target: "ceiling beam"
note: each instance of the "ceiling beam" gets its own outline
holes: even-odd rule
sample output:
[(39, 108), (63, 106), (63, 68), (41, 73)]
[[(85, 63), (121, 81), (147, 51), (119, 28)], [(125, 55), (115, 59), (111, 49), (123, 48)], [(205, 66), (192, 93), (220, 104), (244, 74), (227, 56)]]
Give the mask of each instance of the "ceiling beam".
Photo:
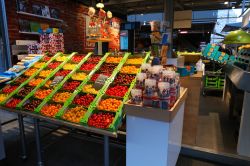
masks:
[(240, 5), (242, 2), (242, 0), (238, 0), (236, 4), (235, 5), (236, 8), (240, 7)]
[(181, 4), (179, 0), (176, 0), (175, 3), (175, 7), (176, 7), (181, 10), (185, 10), (183, 5)]

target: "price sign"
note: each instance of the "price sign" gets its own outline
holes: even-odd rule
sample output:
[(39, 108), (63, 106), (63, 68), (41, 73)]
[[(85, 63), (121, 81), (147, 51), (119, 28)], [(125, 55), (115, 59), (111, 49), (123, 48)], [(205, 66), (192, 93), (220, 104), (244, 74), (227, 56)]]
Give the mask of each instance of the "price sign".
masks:
[(101, 74), (100, 74), (96, 80), (93, 86), (96, 90), (100, 90), (104, 85), (106, 81), (108, 78), (108, 76)]
[(51, 84), (49, 85), (51, 86), (55, 86), (56, 85), (64, 79), (64, 77), (62, 76), (56, 76), (53, 80)]

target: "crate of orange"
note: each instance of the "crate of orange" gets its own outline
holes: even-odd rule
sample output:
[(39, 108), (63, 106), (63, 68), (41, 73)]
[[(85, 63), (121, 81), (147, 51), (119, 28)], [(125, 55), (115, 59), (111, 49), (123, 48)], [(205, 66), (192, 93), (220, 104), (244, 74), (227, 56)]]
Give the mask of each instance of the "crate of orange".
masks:
[(113, 112), (117, 112), (122, 103), (122, 101), (118, 99), (112, 98), (105, 98), (107, 99), (102, 99), (99, 103), (97, 107), (98, 110), (109, 111)]
[(36, 68), (32, 68), (28, 69), (28, 70), (24, 72), (24, 75), (30, 77), (31, 76), (39, 70)]
[(34, 93), (34, 97), (38, 99), (42, 99), (41, 100), (46, 98), (52, 91), (52, 89), (39, 89)]
[(52, 101), (58, 103), (65, 103), (72, 94), (73, 93), (62, 91), (57, 92), (54, 96), (53, 95)]
[(55, 117), (55, 116), (59, 111), (62, 107), (62, 105), (60, 104), (53, 103), (49, 103), (45, 105), (44, 105), (40, 111), (40, 115), (41, 114), (48, 117)]
[(34, 87), (42, 83), (44, 79), (42, 78), (34, 78), (27, 84), (30, 86)]
[(113, 56), (109, 57), (106, 59), (106, 63), (118, 63), (116, 64), (120, 63), (123, 57), (111, 57)]
[(80, 123), (80, 121), (84, 116), (87, 111), (86, 109), (80, 106), (69, 106), (66, 111), (65, 111), (61, 117), (62, 120), (63, 118), (63, 120), (75, 123)]
[(120, 73), (127, 74), (137, 74), (139, 70), (140, 69), (136, 66), (132, 65), (127, 65), (129, 66), (123, 66), (121, 70), (120, 69)]

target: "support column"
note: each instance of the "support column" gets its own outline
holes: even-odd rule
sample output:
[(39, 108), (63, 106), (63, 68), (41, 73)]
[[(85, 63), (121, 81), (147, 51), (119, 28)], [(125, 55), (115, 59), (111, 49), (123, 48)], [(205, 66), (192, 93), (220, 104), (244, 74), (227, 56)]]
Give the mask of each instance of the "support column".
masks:
[(39, 121), (38, 119), (34, 119), (34, 126), (35, 134), (36, 142), (37, 158), (37, 166), (44, 166), (44, 163), (42, 159), (41, 143), (40, 138), (40, 134)]
[(104, 166), (109, 166), (109, 137), (108, 136), (104, 136)]
[(173, 41), (173, 31), (174, 15), (174, 1), (172, 0), (164, 0), (164, 21), (166, 22), (167, 28), (167, 33), (170, 35), (169, 40), (170, 40), (169, 43), (170, 43), (169, 45), (168, 54), (168, 58), (172, 58)]
[[(3, 139), (2, 132), (2, 128), (0, 124), (0, 160), (3, 160), (5, 157), (5, 149)], [(1, 125), (1, 121), (0, 123)]]
[(21, 147), (21, 159), (25, 160), (26, 158), (27, 160), (27, 152), (26, 148), (27, 150), (26, 145), (27, 145), (26, 143), (25, 132), (23, 120), (23, 116), (20, 114), (18, 114), (19, 130), (20, 139)]
[(8, 30), (7, 18), (6, 15), (5, 0), (0, 0), (0, 30), (2, 34), (3, 40), (3, 49), (4, 47), (3, 53), (5, 56), (4, 61), (5, 59), (5, 66), (6, 70), (10, 67), (12, 66), (11, 58), (10, 47), (9, 37)]

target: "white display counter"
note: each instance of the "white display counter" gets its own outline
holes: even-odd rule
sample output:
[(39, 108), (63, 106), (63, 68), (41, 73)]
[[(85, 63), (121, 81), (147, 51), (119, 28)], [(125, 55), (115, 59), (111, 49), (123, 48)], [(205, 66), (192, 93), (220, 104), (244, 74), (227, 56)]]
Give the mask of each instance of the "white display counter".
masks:
[(155, 108), (138, 106), (129, 104), (125, 104), (124, 110), (126, 111), (127, 124), (126, 149), (126, 162), (127, 166), (167, 166), (175, 166), (181, 149), (182, 136), (183, 122), (185, 101), (187, 96), (187, 89), (182, 89), (180, 97), (172, 109), (168, 111), (163, 110)]

